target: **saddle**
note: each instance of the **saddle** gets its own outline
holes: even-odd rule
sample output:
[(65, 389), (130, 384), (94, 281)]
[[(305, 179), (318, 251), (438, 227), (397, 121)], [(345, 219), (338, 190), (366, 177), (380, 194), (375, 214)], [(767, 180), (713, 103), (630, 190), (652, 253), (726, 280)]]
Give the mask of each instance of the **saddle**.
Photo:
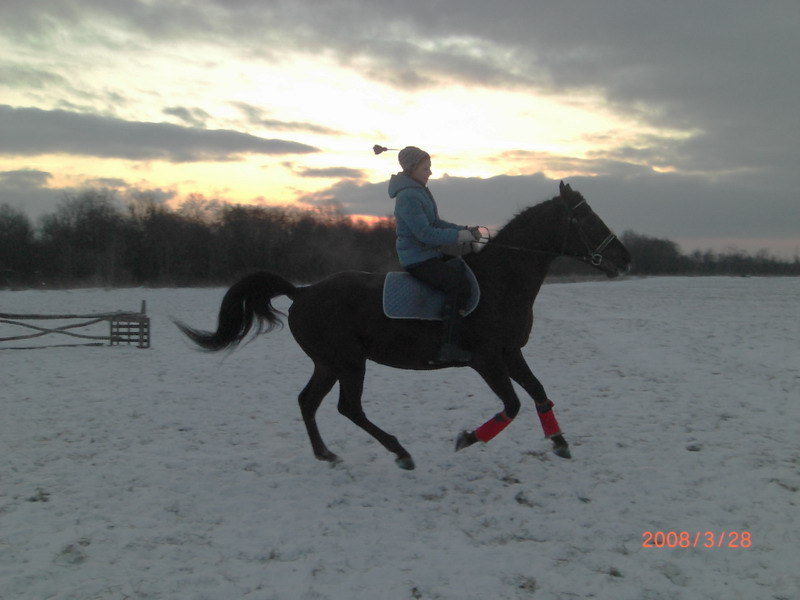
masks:
[[(383, 291), (383, 307), (384, 313), (388, 318), (399, 319), (441, 320), (446, 298), (444, 293), (415, 278), (407, 272), (391, 272), (386, 275)], [(471, 291), (465, 313), (469, 314), (474, 311), (480, 301), (480, 289), (476, 277), (468, 265), (464, 264), (464, 268), (470, 283)]]

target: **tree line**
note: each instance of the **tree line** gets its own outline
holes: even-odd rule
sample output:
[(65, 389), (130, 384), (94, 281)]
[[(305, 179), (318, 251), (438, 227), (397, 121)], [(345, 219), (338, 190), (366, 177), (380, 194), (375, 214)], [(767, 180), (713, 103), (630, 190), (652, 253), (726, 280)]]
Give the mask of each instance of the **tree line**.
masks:
[(305, 210), (282, 207), (237, 205), (213, 201), (194, 195), (174, 210), (147, 193), (132, 199), (123, 207), (114, 193), (104, 190), (89, 190), (76, 195), (67, 195), (53, 213), (40, 218), (35, 228), (24, 212), (0, 204), (0, 285), (26, 287), (43, 285), (57, 287), (92, 286), (166, 286), (225, 285), (238, 275), (265, 268), (300, 282), (316, 280), (337, 271), (352, 269), (383, 271), (399, 268), (394, 255), (394, 227), (384, 220), (373, 225), (355, 221), (332, 209)]
[[(331, 208), (308, 209), (230, 204), (192, 195), (174, 210), (149, 194), (140, 194), (123, 204), (113, 191), (90, 190), (65, 196), (55, 211), (40, 218), (35, 226), (24, 212), (0, 203), (0, 287), (153, 286), (226, 285), (241, 274), (265, 268), (299, 282), (310, 282), (344, 269), (383, 272), (400, 269), (394, 250), (394, 224), (388, 217), (369, 224), (354, 220)], [(762, 252), (752, 255), (738, 251), (721, 254), (697, 251), (685, 256), (674, 242), (625, 231), (621, 238), (634, 256), (633, 274), (727, 274), (800, 275), (800, 258), (783, 262)], [(575, 261), (559, 259), (550, 271), (555, 274), (591, 273), (590, 268)]]
[(688, 254), (682, 254), (678, 245), (671, 240), (647, 236), (630, 231), (625, 231), (620, 238), (632, 255), (634, 261), (632, 274), (657, 275), (762, 275), (773, 276), (800, 275), (800, 256), (795, 255), (793, 260), (783, 260), (770, 255), (765, 249), (753, 254), (736, 249), (720, 253), (696, 250)]

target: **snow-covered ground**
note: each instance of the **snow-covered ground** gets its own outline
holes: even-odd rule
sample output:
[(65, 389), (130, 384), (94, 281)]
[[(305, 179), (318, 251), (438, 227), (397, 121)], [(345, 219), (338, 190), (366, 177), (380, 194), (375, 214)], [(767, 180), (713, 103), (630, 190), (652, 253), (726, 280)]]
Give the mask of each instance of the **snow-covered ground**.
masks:
[[(224, 289), (150, 289), (0, 292), (0, 312), (87, 312), (137, 308), (144, 298), (153, 320), (153, 348), (102, 347), (2, 350), (0, 405), (0, 596), (3, 600), (246, 599), (668, 599), (795, 599), (800, 589), (800, 404), (800, 278), (658, 278), (546, 285), (537, 300), (534, 338), (524, 352), (551, 395), (574, 457), (570, 462), (552, 455), (529, 401), (515, 422), (491, 443), (453, 453), (454, 435), (482, 423), (502, 406), (470, 369), (415, 373), (369, 365), (364, 410), (381, 426), (398, 436), (416, 459), (416, 471), (401, 471), (388, 452), (336, 412), (335, 388), (318, 413), (319, 425), (327, 444), (346, 461), (333, 468), (313, 458), (295, 399), (312, 367), (285, 327), (227, 355), (194, 351), (169, 321), (170, 314), (201, 328), (212, 328)], [(664, 532), (673, 548), (643, 547), (645, 532)]]

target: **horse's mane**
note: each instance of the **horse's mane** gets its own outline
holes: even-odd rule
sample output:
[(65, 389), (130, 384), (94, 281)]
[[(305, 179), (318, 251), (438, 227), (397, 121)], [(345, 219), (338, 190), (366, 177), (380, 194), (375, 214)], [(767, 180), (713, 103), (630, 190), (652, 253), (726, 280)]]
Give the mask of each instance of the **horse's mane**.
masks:
[(549, 217), (553, 214), (553, 209), (560, 206), (559, 199), (560, 198), (556, 197), (523, 209), (512, 217), (495, 235), (492, 239), (502, 243), (507, 243), (511, 240), (517, 238), (521, 235), (530, 236), (533, 231), (541, 231), (541, 227), (547, 227), (550, 222)]

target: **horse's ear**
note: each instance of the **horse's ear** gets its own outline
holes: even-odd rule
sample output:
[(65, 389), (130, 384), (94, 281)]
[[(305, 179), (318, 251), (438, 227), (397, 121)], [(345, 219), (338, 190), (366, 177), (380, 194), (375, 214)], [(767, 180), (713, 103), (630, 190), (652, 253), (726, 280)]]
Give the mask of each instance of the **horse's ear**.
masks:
[(562, 198), (565, 197), (566, 188), (564, 183), (563, 180), (561, 180), (559, 186), (560, 194)]

